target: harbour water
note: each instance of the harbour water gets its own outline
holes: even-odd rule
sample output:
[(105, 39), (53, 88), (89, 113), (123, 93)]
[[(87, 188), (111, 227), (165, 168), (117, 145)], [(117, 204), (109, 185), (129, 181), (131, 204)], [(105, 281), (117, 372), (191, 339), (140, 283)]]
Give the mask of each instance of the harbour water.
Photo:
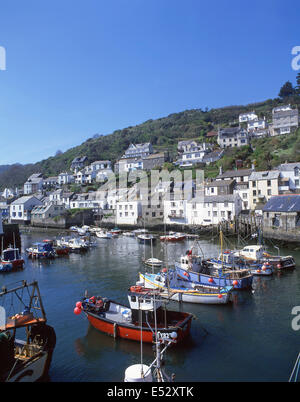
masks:
[[(185, 344), (168, 349), (165, 369), (169, 374), (176, 373), (175, 381), (288, 381), (292, 369), (300, 348), (300, 332), (292, 329), (292, 310), (294, 306), (300, 306), (300, 251), (289, 249), (279, 249), (282, 255), (292, 254), (298, 266), (293, 271), (275, 274), (271, 277), (258, 277), (254, 279), (253, 291), (240, 291), (234, 293), (233, 303), (226, 305), (197, 305), (184, 303), (170, 302), (167, 308), (194, 313), (190, 337)], [(77, 317), (73, 312), (75, 304), (84, 294), (86, 289), (90, 295), (101, 295), (128, 305), (127, 289), (138, 280), (138, 273), (146, 270), (141, 259), (152, 257), (151, 247), (138, 244), (135, 238), (120, 236), (114, 239), (95, 239), (97, 245), (84, 254), (75, 254), (47, 261), (29, 261), (24, 253), (26, 264), (24, 270), (0, 275), (0, 286), (7, 285), (24, 279), (38, 281), (47, 315), (48, 323), (56, 329), (57, 341), (50, 371), (50, 381), (98, 381), (102, 382), (123, 381), (126, 367), (141, 362), (141, 348), (138, 342), (114, 339), (91, 328), (83, 313)], [(153, 250), (153, 257), (163, 259), (167, 256), (170, 264), (176, 260), (192, 245), (193, 241), (189, 240), (182, 243), (169, 244), (166, 251), (164, 245), (158, 241)], [(199, 243), (206, 257), (218, 256), (219, 251), (218, 240), (202, 239)], [(48, 236), (41, 232), (22, 234), (22, 250)], [(151, 345), (143, 345), (143, 364), (149, 364), (154, 357)], [(270, 251), (277, 253), (276, 249)]]

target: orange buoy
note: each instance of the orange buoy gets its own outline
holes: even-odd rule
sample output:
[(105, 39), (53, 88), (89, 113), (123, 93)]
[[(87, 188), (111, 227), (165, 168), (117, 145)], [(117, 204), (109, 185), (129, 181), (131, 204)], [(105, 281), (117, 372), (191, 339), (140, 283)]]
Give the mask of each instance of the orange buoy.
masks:
[(75, 315), (79, 315), (81, 313), (81, 309), (77, 307), (74, 308), (74, 313)]
[(223, 297), (222, 294), (218, 294), (218, 298), (221, 299)]
[(82, 303), (80, 301), (76, 303), (76, 307), (79, 308), (83, 307), (82, 306)]
[(234, 280), (233, 283), (234, 286), (237, 286), (238, 285), (238, 281), (236, 280)]
[(211, 284), (212, 283), (214, 282), (213, 279), (213, 278), (209, 278), (208, 280)]

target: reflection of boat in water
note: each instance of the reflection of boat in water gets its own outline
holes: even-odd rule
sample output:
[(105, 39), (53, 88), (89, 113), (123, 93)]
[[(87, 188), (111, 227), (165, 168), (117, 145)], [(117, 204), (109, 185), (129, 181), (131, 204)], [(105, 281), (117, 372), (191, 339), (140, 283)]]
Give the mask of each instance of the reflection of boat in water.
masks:
[(116, 338), (124, 338), (140, 342), (142, 330), (143, 334), (143, 342), (148, 343), (153, 343), (152, 329), (148, 326), (153, 324), (155, 316), (157, 319), (157, 329), (163, 338), (169, 338), (173, 333), (177, 333), (177, 342), (181, 342), (189, 333), (191, 322), (193, 316), (188, 313), (167, 310), (164, 305), (166, 302), (159, 297), (159, 291), (155, 291), (138, 286), (132, 286), (128, 292), (128, 296), (130, 307), (121, 304), (105, 298), (97, 297), (86, 298), (82, 301), (77, 303), (74, 313), (78, 314), (82, 311), (85, 313), (90, 323), (97, 329)]
[[(0, 380), (6, 382), (34, 382), (42, 379), (46, 379), (52, 358), (52, 354), (56, 343), (56, 337), (54, 329), (50, 326), (46, 324), (46, 315), (43, 306), (37, 282), (33, 282), (29, 284), (23, 280), (22, 285), (10, 289), (4, 288), (0, 294), (0, 299), (1, 305), (7, 310), (15, 314), (5, 318), (4, 322), (0, 326)], [(16, 335), (20, 330), (23, 334), (22, 328), (26, 332), (26, 336), (25, 340), (17, 339)], [(22, 302), (24, 311), (15, 310), (20, 306), (20, 299)], [(14, 299), (18, 307), (16, 307), (12, 304)]]

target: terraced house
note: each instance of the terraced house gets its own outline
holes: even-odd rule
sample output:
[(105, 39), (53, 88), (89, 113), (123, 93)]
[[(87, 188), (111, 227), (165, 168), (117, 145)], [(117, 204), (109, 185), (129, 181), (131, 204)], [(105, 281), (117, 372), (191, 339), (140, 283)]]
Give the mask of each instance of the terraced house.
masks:
[(240, 147), (246, 145), (248, 145), (249, 141), (248, 133), (246, 129), (239, 127), (227, 127), (229, 128), (219, 129), (217, 142), (221, 148), (234, 147)]

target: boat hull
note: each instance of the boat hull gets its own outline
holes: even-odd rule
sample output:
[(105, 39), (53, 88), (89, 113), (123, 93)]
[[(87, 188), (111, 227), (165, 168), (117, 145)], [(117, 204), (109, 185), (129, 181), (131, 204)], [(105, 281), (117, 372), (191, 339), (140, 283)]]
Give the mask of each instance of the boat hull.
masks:
[(228, 304), (231, 300), (231, 292), (222, 290), (221, 288), (219, 292), (207, 292), (194, 290), (191, 285), (189, 289), (184, 286), (172, 287), (168, 289), (168, 288), (158, 283), (152, 279), (152, 275), (144, 275), (140, 273), (140, 281), (145, 283), (145, 286), (154, 289), (160, 289), (163, 291), (159, 294), (163, 297), (180, 302), (186, 302), (200, 304)]
[(176, 271), (179, 278), (186, 281), (201, 284), (208, 286), (220, 286), (222, 287), (227, 286), (231, 286), (235, 289), (248, 289), (252, 287), (253, 277), (252, 275), (248, 275), (244, 277), (240, 278), (236, 277), (220, 276), (214, 276), (195, 272), (191, 271), (188, 272), (180, 267), (178, 264), (175, 264)]
[[(134, 326), (129, 324), (125, 324), (108, 320), (95, 314), (89, 312), (85, 312), (90, 323), (94, 328), (115, 338), (120, 338), (127, 339), (135, 341), (141, 341), (141, 335), (142, 337), (142, 341), (146, 343), (153, 343), (153, 334), (149, 327), (145, 325), (142, 328), (142, 332), (140, 326)], [(191, 323), (192, 316), (190, 316), (182, 326), (175, 326), (171, 328), (166, 328), (158, 327), (157, 330), (160, 336), (165, 339), (172, 339), (171, 334), (176, 331), (177, 335), (177, 343), (182, 342), (185, 337), (189, 334)]]

